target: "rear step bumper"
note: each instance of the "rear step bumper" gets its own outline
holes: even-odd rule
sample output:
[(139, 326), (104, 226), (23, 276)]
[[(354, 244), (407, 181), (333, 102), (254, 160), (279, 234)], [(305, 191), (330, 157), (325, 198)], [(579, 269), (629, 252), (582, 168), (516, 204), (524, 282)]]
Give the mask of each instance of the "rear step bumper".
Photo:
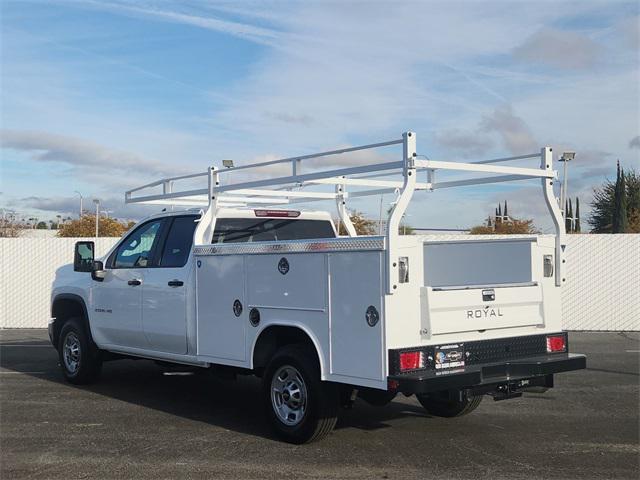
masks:
[[(558, 373), (582, 369), (586, 368), (586, 356), (579, 354), (553, 354), (549, 355), (529, 357), (516, 359), (498, 363), (479, 364), (449, 371), (442, 371), (438, 372), (430, 371), (393, 375), (388, 377), (389, 383), (394, 386), (397, 391), (407, 394), (426, 393), (447, 390), (471, 389), (476, 391), (489, 390), (495, 386), (507, 384), (524, 388), (529, 385), (548, 385), (552, 381), (549, 376)], [(533, 380), (530, 384), (527, 380)]]

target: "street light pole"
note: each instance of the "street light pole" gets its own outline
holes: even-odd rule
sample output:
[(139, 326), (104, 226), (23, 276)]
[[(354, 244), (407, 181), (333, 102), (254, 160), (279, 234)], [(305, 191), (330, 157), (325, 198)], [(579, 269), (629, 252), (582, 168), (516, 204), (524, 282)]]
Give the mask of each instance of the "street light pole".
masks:
[(95, 231), (95, 235), (96, 239), (98, 238), (99, 230), (99, 214), (100, 200), (98, 199), (93, 199), (94, 204), (95, 202), (96, 208), (96, 212)]
[(563, 183), (561, 189), (560, 208), (562, 212), (565, 219), (567, 214), (565, 205), (567, 197), (568, 173), (568, 162), (574, 160), (575, 156), (575, 152), (568, 151), (563, 153), (562, 157), (557, 161), (564, 162), (563, 173)]
[(79, 218), (82, 218), (83, 210), (83, 198), (82, 194), (78, 191), (77, 190), (73, 192), (77, 194), (78, 194), (80, 198), (80, 211)]

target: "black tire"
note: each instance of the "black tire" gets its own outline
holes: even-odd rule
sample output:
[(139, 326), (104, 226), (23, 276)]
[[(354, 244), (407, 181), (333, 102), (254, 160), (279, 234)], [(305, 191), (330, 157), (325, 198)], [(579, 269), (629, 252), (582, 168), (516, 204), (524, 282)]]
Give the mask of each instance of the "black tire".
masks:
[(99, 377), (102, 365), (102, 360), (100, 352), (90, 338), (80, 320), (75, 317), (66, 321), (61, 330), (58, 346), (59, 361), (63, 374), (68, 382), (79, 385), (91, 383)]
[[(271, 359), (263, 377), (263, 394), (267, 416), (277, 435), (282, 439), (290, 443), (301, 444), (318, 440), (328, 435), (335, 427), (339, 409), (339, 390), (336, 384), (321, 381), (318, 361), (314, 352), (310, 352), (308, 347), (301, 345), (290, 345), (278, 350)], [(285, 423), (282, 417), (287, 417), (289, 423)], [(292, 411), (288, 416), (287, 410)]]
[(462, 392), (461, 395), (462, 400), (454, 399), (450, 399), (446, 392), (443, 393), (437, 392), (434, 394), (415, 394), (418, 400), (428, 413), (434, 416), (450, 418), (457, 417), (469, 414), (478, 407), (483, 398), (483, 395), (475, 396)]

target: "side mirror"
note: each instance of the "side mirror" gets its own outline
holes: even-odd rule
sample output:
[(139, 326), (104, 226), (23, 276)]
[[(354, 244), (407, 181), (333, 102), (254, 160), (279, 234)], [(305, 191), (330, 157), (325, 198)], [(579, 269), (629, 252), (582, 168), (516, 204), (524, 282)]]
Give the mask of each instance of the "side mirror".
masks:
[(104, 270), (104, 266), (102, 261), (93, 261), (93, 268), (91, 272), (92, 279), (98, 281), (103, 281), (107, 272)]
[(83, 241), (75, 243), (74, 260), (74, 271), (81, 272), (93, 272), (94, 268), (94, 242), (90, 241)]

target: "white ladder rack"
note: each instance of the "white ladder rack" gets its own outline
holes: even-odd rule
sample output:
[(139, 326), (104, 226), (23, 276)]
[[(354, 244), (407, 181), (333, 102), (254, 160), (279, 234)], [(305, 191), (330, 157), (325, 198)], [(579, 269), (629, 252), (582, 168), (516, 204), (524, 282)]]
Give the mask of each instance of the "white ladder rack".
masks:
[[(357, 236), (349, 217), (346, 203), (348, 199), (395, 192), (398, 196), (387, 222), (386, 247), (389, 253), (388, 268), (391, 273), (397, 268), (392, 260), (398, 234), (398, 227), (415, 190), (433, 191), (437, 189), (534, 179), (540, 179), (544, 198), (556, 230), (556, 285), (562, 284), (562, 256), (564, 249), (564, 223), (561, 212), (553, 194), (553, 181), (558, 175), (552, 168), (552, 149), (546, 146), (538, 153), (470, 162), (457, 162), (422, 159), (417, 154), (415, 133), (408, 131), (399, 139), (222, 169), (215, 166), (209, 167), (206, 172), (164, 178), (125, 192), (125, 203), (207, 208), (202, 220), (209, 220), (208, 234), (212, 233), (217, 210), (223, 207), (256, 207), (279, 206), (325, 200), (334, 200), (341, 220), (350, 236)], [(375, 163), (351, 167), (326, 169), (314, 165), (314, 170), (303, 171), (304, 162), (312, 159), (402, 144), (403, 154), (399, 161)], [(232, 172), (247, 171), (283, 164), (289, 166), (291, 174), (272, 178), (253, 179), (231, 184), (223, 181)], [(496, 175), (440, 182), (436, 181), (437, 170), (460, 171)], [(539, 168), (514, 167), (495, 164), (533, 158), (539, 159)], [(206, 180), (206, 187), (188, 190), (176, 190), (176, 183), (194, 179)], [(320, 187), (333, 184), (334, 192), (313, 190), (309, 187)], [(418, 182), (418, 172), (426, 171), (426, 178)], [(379, 179), (395, 174), (401, 177), (397, 180)], [(347, 186), (360, 187), (359, 191), (347, 192)]]

